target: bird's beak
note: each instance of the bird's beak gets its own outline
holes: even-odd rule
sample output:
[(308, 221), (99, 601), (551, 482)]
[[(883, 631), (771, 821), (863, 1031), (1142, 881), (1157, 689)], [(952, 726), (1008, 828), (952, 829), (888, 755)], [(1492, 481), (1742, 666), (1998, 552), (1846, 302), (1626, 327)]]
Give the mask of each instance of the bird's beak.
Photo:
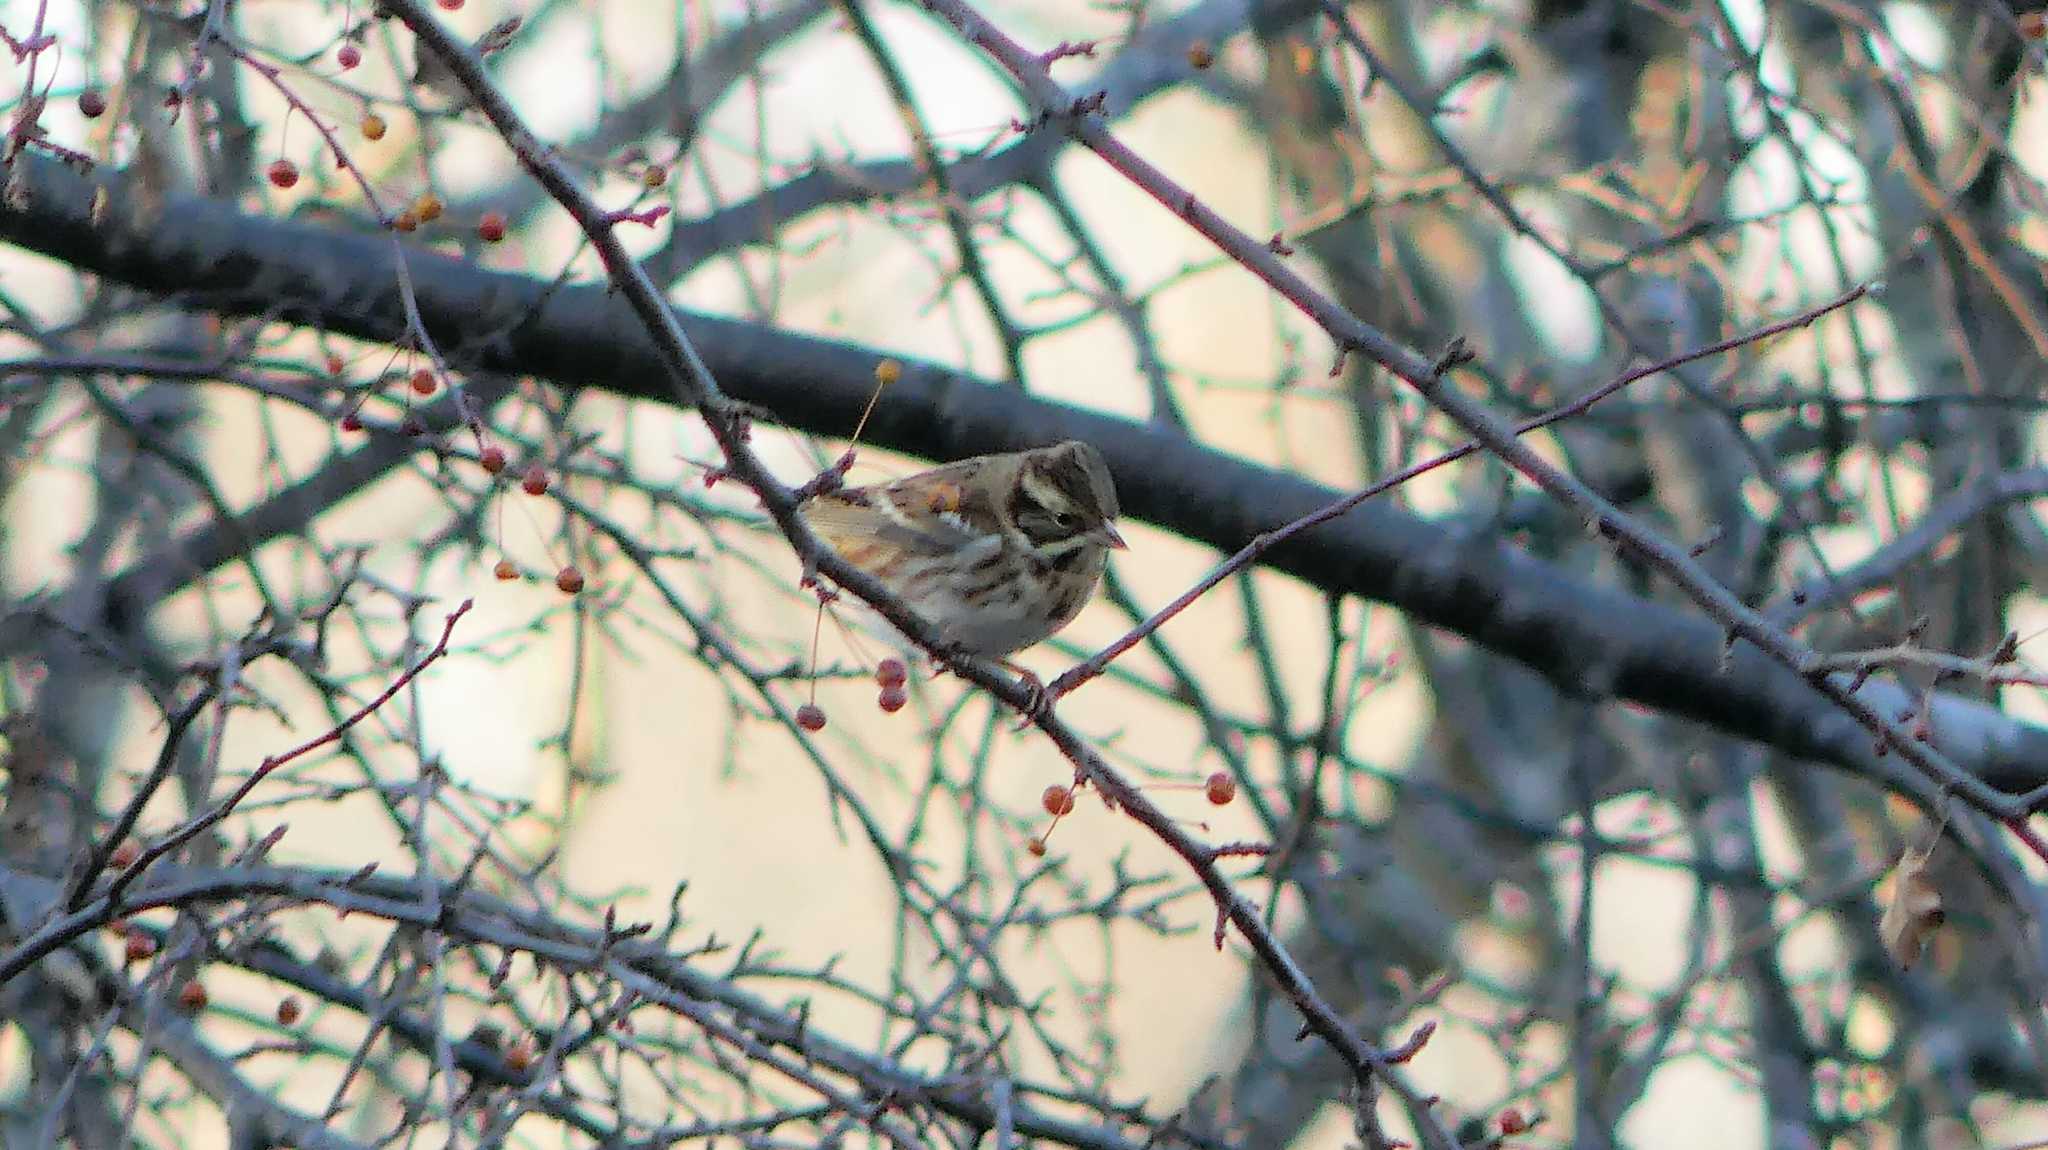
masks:
[(1097, 534), (1105, 545), (1116, 550), (1128, 550), (1128, 545), (1111, 524), (1105, 523), (1099, 527)]

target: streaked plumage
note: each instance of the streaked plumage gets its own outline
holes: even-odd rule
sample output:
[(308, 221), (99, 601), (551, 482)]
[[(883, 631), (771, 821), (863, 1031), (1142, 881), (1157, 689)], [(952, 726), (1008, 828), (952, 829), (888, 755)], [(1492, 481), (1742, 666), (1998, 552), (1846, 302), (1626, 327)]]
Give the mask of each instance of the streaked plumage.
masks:
[(812, 528), (850, 563), (870, 572), (960, 648), (998, 659), (1038, 643), (1070, 623), (1096, 590), (1110, 549), (1125, 546), (1113, 527), (1119, 504), (1101, 453), (1086, 443), (1070, 441), (1026, 452), (974, 457), (886, 483), (819, 494), (801, 508)]

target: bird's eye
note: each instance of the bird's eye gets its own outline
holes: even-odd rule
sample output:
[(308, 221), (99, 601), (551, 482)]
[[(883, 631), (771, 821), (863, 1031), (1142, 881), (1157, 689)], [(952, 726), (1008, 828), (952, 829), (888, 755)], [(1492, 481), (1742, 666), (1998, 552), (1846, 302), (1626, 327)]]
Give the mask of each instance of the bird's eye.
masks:
[(1063, 529), (1071, 528), (1076, 522), (1076, 516), (1069, 512), (1063, 511), (1050, 511), (1050, 519), (1054, 526)]

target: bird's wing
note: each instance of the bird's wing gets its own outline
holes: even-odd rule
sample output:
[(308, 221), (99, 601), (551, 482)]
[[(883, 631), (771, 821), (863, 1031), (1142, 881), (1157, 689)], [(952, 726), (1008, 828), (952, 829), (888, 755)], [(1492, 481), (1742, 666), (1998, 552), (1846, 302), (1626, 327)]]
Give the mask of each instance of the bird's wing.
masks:
[(956, 550), (1002, 530), (989, 500), (978, 493), (974, 479), (981, 469), (979, 460), (969, 460), (919, 473), (894, 482), (821, 494), (804, 504), (802, 513), (816, 531), (844, 554), (849, 548), (872, 544), (928, 552)]

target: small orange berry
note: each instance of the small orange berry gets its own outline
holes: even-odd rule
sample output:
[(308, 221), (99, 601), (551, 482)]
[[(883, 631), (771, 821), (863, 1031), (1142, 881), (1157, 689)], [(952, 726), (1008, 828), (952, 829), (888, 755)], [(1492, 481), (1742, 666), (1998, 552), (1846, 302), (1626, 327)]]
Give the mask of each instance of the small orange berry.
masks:
[(521, 487), (527, 494), (537, 496), (544, 494), (548, 489), (550, 481), (548, 473), (542, 465), (537, 463), (529, 466), (522, 478)]
[(280, 1024), (288, 1026), (292, 1025), (298, 1021), (302, 1013), (302, 1002), (295, 996), (287, 996), (279, 1001), (276, 1010), (276, 1019)]
[(1197, 40), (1187, 47), (1186, 56), (1188, 64), (1196, 70), (1206, 70), (1214, 64), (1215, 58), (1213, 49), (1207, 41)]
[(495, 210), (486, 212), (479, 220), (477, 228), (479, 238), (485, 243), (497, 243), (503, 240), (507, 232), (508, 222), (504, 213)]
[(1042, 838), (1035, 837), (1027, 841), (1027, 851), (1035, 857), (1044, 857), (1047, 852), (1047, 845)]
[(278, 189), (289, 189), (298, 182), (299, 172), (295, 164), (287, 159), (281, 158), (272, 162), (267, 169), (267, 179)]
[(373, 142), (381, 140), (385, 136), (388, 129), (387, 122), (380, 116), (375, 113), (366, 113), (360, 122), (359, 131), (365, 139)]
[(408, 234), (416, 231), (419, 226), (419, 219), (410, 207), (400, 212), (393, 218), (391, 226), (397, 231)]
[(659, 164), (651, 164), (642, 171), (641, 180), (643, 187), (650, 190), (659, 189), (666, 184), (668, 176), (667, 168)]
[(484, 447), (480, 453), (479, 461), (482, 468), (488, 473), (494, 475), (502, 474), (507, 465), (507, 458), (504, 449), (496, 444)]
[(183, 984), (178, 993), (178, 1006), (189, 1013), (195, 1013), (205, 1008), (208, 1004), (209, 998), (204, 986), (196, 979), (190, 979)]
[(884, 359), (875, 364), (874, 375), (877, 383), (885, 387), (895, 384), (901, 377), (904, 368), (901, 363), (894, 359)]
[(444, 210), (443, 200), (432, 192), (423, 192), (413, 203), (412, 210), (422, 223), (432, 222), (440, 217)]
[(499, 581), (510, 581), (518, 578), (518, 571), (515, 565), (508, 559), (501, 558), (494, 564), (493, 575)]
[(1206, 778), (1204, 789), (1206, 797), (1211, 804), (1220, 806), (1229, 804), (1234, 798), (1236, 793), (1236, 784), (1228, 774), (1222, 771), (1217, 771)]
[(798, 726), (806, 731), (814, 733), (823, 729), (826, 725), (826, 714), (817, 704), (808, 702), (798, 707), (795, 714), (795, 720)]
[(1046, 788), (1041, 797), (1041, 803), (1046, 812), (1056, 817), (1062, 817), (1072, 812), (1074, 805), (1073, 790), (1068, 786), (1053, 785)]
[(584, 577), (578, 568), (573, 565), (567, 565), (558, 571), (555, 581), (559, 590), (566, 594), (574, 595), (581, 591), (586, 583)]

